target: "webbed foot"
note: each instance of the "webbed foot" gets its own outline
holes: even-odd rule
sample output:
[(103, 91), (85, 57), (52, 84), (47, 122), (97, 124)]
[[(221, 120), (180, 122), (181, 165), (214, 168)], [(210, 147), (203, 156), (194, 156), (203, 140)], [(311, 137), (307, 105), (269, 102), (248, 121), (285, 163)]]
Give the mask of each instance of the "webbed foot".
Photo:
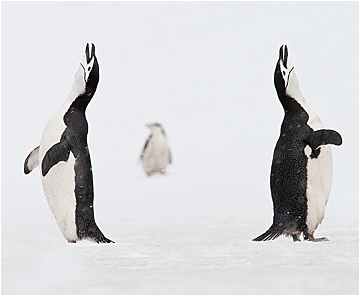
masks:
[(314, 236), (313, 235), (309, 235), (309, 234), (305, 236), (304, 239), (304, 240), (308, 240), (314, 242), (328, 241), (330, 240), (325, 237), (319, 238), (314, 238)]

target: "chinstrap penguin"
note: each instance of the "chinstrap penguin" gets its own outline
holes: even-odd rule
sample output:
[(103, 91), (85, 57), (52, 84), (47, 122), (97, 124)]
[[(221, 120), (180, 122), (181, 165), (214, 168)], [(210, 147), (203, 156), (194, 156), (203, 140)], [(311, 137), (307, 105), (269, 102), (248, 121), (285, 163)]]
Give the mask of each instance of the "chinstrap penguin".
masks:
[(52, 115), (45, 128), (41, 140), (40, 145), (29, 154), (24, 163), (24, 172), (28, 175), (35, 167), (40, 166), (41, 177), (43, 188), (47, 201), (59, 228), (65, 238), (71, 243), (84, 239), (100, 243), (111, 243), (112, 241), (106, 238), (95, 223), (93, 205), (94, 194), (93, 187), (93, 179), (90, 156), (87, 143), (88, 125), (85, 114), (86, 109), (96, 90), (99, 79), (99, 65), (96, 57), (94, 44), (87, 43), (84, 56), (75, 75), (73, 86), (65, 102), (56, 114)]
[(161, 124), (157, 123), (153, 123), (146, 126), (151, 129), (151, 133), (147, 139), (143, 148), (140, 158), (144, 169), (147, 175), (149, 176), (156, 172), (165, 173), (166, 168), (172, 161), (171, 153), (167, 141), (167, 137), (165, 132)]
[(285, 113), (281, 127), (280, 136), (275, 147), (271, 169), (270, 183), (274, 214), (272, 226), (265, 233), (254, 239), (254, 241), (273, 240), (282, 235), (292, 236), (293, 241), (299, 241), (302, 233), (305, 240), (316, 241), (326, 241), (328, 238), (314, 238), (314, 232), (325, 216), (325, 207), (329, 198), (331, 188), (333, 168), (331, 148), (329, 144), (342, 145), (342, 138), (338, 132), (325, 129), (317, 114), (308, 106), (301, 92), (294, 68), (289, 59), (287, 46), (283, 45), (280, 49), (279, 56), (274, 75), (274, 82), (278, 97), (284, 109)]

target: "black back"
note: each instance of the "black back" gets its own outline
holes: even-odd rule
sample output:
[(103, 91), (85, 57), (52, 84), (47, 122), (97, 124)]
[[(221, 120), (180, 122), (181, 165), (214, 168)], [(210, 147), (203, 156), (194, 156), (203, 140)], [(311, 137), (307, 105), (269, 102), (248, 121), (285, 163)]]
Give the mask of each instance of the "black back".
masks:
[(306, 227), (307, 203), (306, 193), (307, 181), (307, 163), (308, 159), (304, 151), (306, 144), (305, 140), (312, 130), (307, 124), (309, 116), (299, 103), (295, 99), (288, 96), (285, 91), (285, 83), (280, 71), (280, 57), (275, 69), (274, 80), (279, 99), (284, 109), (285, 113), (281, 128), (280, 136), (275, 147), (271, 169), (270, 184), (274, 210), (273, 226), (277, 225), (282, 226), (286, 229), (292, 231), (298, 230), (302, 231)]

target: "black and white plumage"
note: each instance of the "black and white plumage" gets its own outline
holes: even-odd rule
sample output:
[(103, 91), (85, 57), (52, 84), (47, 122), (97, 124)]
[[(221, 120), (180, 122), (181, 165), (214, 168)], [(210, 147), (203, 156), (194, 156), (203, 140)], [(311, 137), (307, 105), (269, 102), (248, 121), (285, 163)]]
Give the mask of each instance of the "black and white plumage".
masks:
[(113, 242), (106, 238), (95, 223), (93, 205), (94, 194), (93, 187), (93, 179), (90, 156), (87, 143), (88, 125), (85, 114), (86, 109), (96, 90), (99, 79), (99, 65), (95, 53), (95, 45), (87, 43), (84, 56), (75, 75), (73, 86), (66, 100), (60, 109), (49, 120), (44, 130), (39, 146), (32, 151), (26, 159), (24, 165), (24, 171), (26, 175), (40, 165), (41, 178), (45, 196), (59, 228), (65, 238), (70, 242), (86, 239), (99, 243), (108, 243)]
[(151, 133), (147, 139), (140, 157), (143, 167), (147, 175), (149, 176), (156, 172), (165, 173), (168, 164), (172, 162), (171, 154), (170, 150), (168, 146), (167, 137), (164, 129), (161, 124), (157, 123), (153, 123), (146, 126), (151, 129)]
[(271, 170), (270, 183), (274, 214), (272, 226), (265, 233), (254, 239), (254, 241), (271, 240), (275, 239), (281, 235), (291, 235), (294, 241), (299, 241), (302, 233), (307, 241), (323, 241), (327, 238), (314, 238), (314, 232), (325, 216), (325, 207), (329, 198), (331, 188), (333, 168), (332, 163), (332, 153), (329, 144), (342, 145), (342, 139), (340, 134), (333, 130), (325, 129), (317, 114), (308, 106), (301, 92), (294, 68), (289, 59), (287, 46), (283, 45), (280, 49), (279, 58), (275, 69), (274, 80), (277, 93), (285, 112), (284, 118), (281, 127), (281, 132), (274, 151)]

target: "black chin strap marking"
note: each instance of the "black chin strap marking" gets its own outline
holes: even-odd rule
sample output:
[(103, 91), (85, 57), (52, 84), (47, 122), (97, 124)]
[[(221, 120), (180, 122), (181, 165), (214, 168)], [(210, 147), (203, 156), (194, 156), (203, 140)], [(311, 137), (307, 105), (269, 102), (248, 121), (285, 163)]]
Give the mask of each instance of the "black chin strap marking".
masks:
[(294, 67), (289, 71), (287, 85), (286, 83), (285, 90), (287, 88), (289, 83), (290, 77), (291, 72), (293, 71)]
[(84, 81), (86, 84), (86, 71), (83, 65), (80, 63), (80, 64), (84, 71)]

